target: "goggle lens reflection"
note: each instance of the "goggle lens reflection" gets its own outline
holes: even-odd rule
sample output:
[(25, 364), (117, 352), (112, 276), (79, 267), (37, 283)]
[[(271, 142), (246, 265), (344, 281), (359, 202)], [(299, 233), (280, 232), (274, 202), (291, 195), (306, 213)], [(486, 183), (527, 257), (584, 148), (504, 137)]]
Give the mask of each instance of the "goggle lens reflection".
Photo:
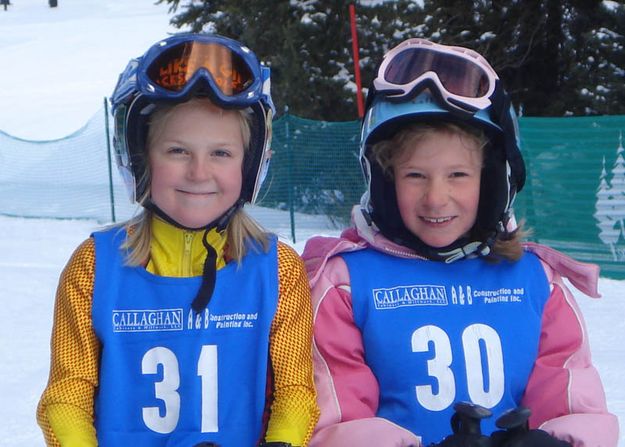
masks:
[(165, 51), (151, 63), (146, 72), (148, 77), (155, 83), (163, 88), (174, 92), (181, 91), (198, 70), (204, 69), (209, 72), (215, 84), (225, 96), (235, 96), (245, 91), (255, 80), (249, 67), (241, 57), (223, 45), (214, 43), (187, 42), (171, 48)]

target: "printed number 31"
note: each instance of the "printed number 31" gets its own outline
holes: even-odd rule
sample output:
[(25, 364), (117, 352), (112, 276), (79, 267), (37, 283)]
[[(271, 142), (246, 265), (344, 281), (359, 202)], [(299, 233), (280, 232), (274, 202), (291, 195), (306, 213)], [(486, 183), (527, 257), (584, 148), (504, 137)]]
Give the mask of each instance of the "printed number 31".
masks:
[[(181, 401), (178, 391), (180, 384), (180, 377), (177, 357), (170, 349), (163, 347), (154, 347), (145, 353), (142, 360), (142, 374), (156, 374), (158, 370), (158, 365), (162, 365), (163, 376), (162, 380), (154, 384), (155, 397), (164, 403), (164, 415), (160, 416), (160, 407), (143, 407), (143, 420), (148, 428), (158, 433), (165, 434), (173, 432), (177, 425), (179, 420)], [(197, 375), (201, 377), (202, 400), (202, 413), (201, 432), (218, 432), (218, 419), (217, 400), (218, 396), (217, 361), (217, 345), (204, 345), (198, 358)]]

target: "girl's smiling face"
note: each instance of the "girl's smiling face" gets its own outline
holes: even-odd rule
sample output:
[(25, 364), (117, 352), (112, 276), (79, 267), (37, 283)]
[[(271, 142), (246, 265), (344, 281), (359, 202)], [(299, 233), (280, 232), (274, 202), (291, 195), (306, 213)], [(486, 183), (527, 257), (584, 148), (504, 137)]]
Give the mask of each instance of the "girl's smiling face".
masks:
[(415, 140), (392, 162), (392, 167), (398, 205), (401, 217), (405, 226), (417, 237), (427, 245), (437, 248), (445, 247), (470, 231), (476, 221), (480, 192), (480, 185), (483, 151), (472, 138), (463, 138), (460, 134), (438, 130)]
[(212, 222), (233, 206), (240, 196), (242, 185), (242, 168), (245, 150), (240, 116), (237, 112), (220, 109), (206, 100), (198, 100), (178, 105), (152, 126), (157, 126), (149, 143), (150, 188), (152, 202), (170, 217), (182, 225), (191, 228), (200, 228)]

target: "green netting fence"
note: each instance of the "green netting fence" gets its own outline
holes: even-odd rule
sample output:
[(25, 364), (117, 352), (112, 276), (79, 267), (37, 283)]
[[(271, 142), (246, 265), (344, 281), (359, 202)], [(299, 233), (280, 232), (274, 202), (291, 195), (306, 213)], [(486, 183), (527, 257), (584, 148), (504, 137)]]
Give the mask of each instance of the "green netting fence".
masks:
[[(520, 118), (524, 158), (528, 167), (528, 180), (515, 205), (517, 219), (523, 218), (533, 231), (532, 239), (549, 245), (582, 261), (599, 263), (604, 277), (625, 279), (625, 152), (621, 135), (625, 132), (625, 116), (604, 116), (600, 117)], [(128, 219), (136, 210), (128, 201), (123, 182), (115, 167), (110, 165), (111, 149), (108, 143), (106, 112), (104, 106), (85, 126), (67, 137), (52, 141), (29, 141), (13, 137), (0, 131), (0, 214), (12, 216), (55, 218), (85, 218), (105, 223)], [(288, 238), (329, 228), (336, 230), (348, 224), (351, 207), (358, 202), (364, 189), (358, 158), (359, 123), (313, 121), (286, 114), (274, 121), (273, 156), (269, 172), (256, 205), (249, 210), (262, 224)]]
[(358, 202), (364, 190), (363, 178), (359, 166), (359, 121), (329, 122), (309, 120), (286, 114), (274, 122), (272, 145), (273, 152), (269, 174), (259, 195), (258, 205), (315, 215), (325, 215), (339, 228), (348, 224), (352, 205)]
[(517, 216), (524, 217), (534, 232), (534, 239), (567, 253), (579, 260), (598, 263), (602, 268), (602, 276), (625, 279), (625, 152), (622, 139), (625, 132), (625, 116), (603, 116), (599, 117), (526, 118), (520, 120), (523, 152), (528, 171), (528, 180), (525, 189), (520, 193), (515, 207)]

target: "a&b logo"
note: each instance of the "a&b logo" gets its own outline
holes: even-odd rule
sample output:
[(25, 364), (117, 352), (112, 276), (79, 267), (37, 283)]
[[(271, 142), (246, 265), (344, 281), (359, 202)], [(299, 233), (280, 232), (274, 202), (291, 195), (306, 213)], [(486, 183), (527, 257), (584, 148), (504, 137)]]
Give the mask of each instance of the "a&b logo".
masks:
[(466, 287), (460, 286), (457, 287), (453, 286), (451, 288), (451, 293), (452, 303), (455, 304), (465, 305), (466, 304), (470, 305), (473, 304), (473, 295), (471, 286), (464, 286)]

